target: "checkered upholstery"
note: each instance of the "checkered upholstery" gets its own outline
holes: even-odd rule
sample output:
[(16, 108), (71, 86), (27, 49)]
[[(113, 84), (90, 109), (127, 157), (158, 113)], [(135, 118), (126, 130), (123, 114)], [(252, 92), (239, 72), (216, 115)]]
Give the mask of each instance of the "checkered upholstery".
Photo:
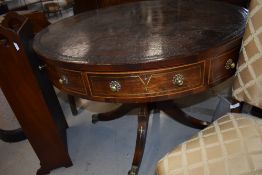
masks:
[(245, 114), (240, 114), (230, 113), (220, 118), (211, 125), (200, 132), (196, 136), (180, 145), (173, 151), (160, 160), (157, 166), (157, 175), (262, 175), (262, 120), (251, 116), (245, 116)]
[[(262, 175), (262, 120), (254, 117), (241, 114), (230, 113), (220, 118), (207, 128), (201, 131), (191, 139), (183, 143), (176, 148), (159, 161), (157, 165), (157, 175)], [(233, 85), (233, 95), (237, 100), (246, 102), (254, 106), (262, 108), (262, 0), (251, 0), (248, 20), (246, 30), (243, 39), (243, 41), (235, 79)]]
[(252, 105), (262, 108), (262, 0), (252, 0), (250, 4), (250, 9), (247, 26), (246, 27), (246, 31), (244, 37), (240, 56), (237, 69), (236, 76), (235, 80), (233, 84), (233, 95), (236, 99), (240, 101), (244, 101)]

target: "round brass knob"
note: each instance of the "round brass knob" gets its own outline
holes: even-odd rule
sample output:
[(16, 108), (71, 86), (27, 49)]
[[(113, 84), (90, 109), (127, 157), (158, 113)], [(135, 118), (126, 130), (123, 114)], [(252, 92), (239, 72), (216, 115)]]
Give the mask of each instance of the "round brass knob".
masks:
[(110, 90), (113, 92), (117, 92), (121, 90), (121, 86), (119, 82), (117, 81), (111, 81), (109, 84)]
[(234, 69), (236, 65), (235, 64), (233, 60), (232, 59), (228, 59), (225, 65), (225, 67), (227, 70), (232, 69)]
[(178, 74), (174, 76), (172, 80), (173, 84), (177, 86), (183, 86), (184, 82), (184, 78), (183, 75), (179, 74)]
[(66, 84), (68, 84), (68, 78), (64, 75), (62, 75), (60, 79), (59, 77), (59, 83), (63, 85)]

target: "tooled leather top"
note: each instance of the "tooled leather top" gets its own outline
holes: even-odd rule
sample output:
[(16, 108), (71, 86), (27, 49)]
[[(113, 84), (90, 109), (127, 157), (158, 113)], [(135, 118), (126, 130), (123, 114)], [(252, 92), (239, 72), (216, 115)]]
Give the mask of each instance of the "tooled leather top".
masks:
[(39, 33), (35, 38), (33, 47), (38, 54), (48, 59), (57, 61), (78, 63), (92, 65), (113, 65), (132, 64), (149, 63), (171, 59), (203, 51), (211, 47), (219, 45), (230, 39), (242, 35), (245, 25), (247, 10), (243, 8), (220, 2), (215, 1), (197, 0), (173, 0), (165, 1), (149, 1), (126, 4), (88, 12), (62, 20), (59, 22), (51, 25)]

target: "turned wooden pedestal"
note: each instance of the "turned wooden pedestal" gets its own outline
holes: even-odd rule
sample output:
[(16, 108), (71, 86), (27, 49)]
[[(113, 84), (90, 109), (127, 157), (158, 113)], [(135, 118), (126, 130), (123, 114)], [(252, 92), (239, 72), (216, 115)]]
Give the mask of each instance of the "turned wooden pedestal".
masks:
[(188, 115), (181, 110), (171, 101), (164, 101), (162, 102), (149, 103), (133, 104), (124, 104), (122, 105), (118, 108), (112, 111), (104, 113), (96, 114), (95, 113), (92, 117), (92, 123), (96, 123), (99, 121), (108, 121), (116, 119), (122, 117), (127, 113), (132, 110), (136, 108), (139, 108), (138, 116), (137, 135), (135, 151), (132, 166), (130, 172), (129, 170), (129, 175), (136, 175), (138, 172), (142, 159), (144, 151), (146, 140), (148, 124), (150, 111), (154, 110), (155, 111), (160, 111), (160, 110), (167, 114), (167, 115), (173, 119), (182, 123), (188, 126), (193, 127), (198, 129), (202, 129), (209, 125), (209, 122), (199, 120)]

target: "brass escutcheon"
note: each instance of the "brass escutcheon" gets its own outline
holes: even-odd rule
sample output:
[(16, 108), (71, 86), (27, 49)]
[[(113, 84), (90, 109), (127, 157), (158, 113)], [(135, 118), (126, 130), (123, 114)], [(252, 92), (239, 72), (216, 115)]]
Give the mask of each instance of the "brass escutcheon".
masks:
[(228, 59), (225, 65), (225, 67), (227, 70), (232, 69), (236, 68), (235, 67), (235, 64), (233, 60), (232, 59)]
[(109, 84), (110, 90), (113, 92), (117, 92), (121, 90), (121, 84), (117, 81), (111, 81)]
[(177, 86), (182, 86), (184, 82), (184, 78), (182, 74), (178, 74), (174, 76), (172, 80), (173, 84)]

